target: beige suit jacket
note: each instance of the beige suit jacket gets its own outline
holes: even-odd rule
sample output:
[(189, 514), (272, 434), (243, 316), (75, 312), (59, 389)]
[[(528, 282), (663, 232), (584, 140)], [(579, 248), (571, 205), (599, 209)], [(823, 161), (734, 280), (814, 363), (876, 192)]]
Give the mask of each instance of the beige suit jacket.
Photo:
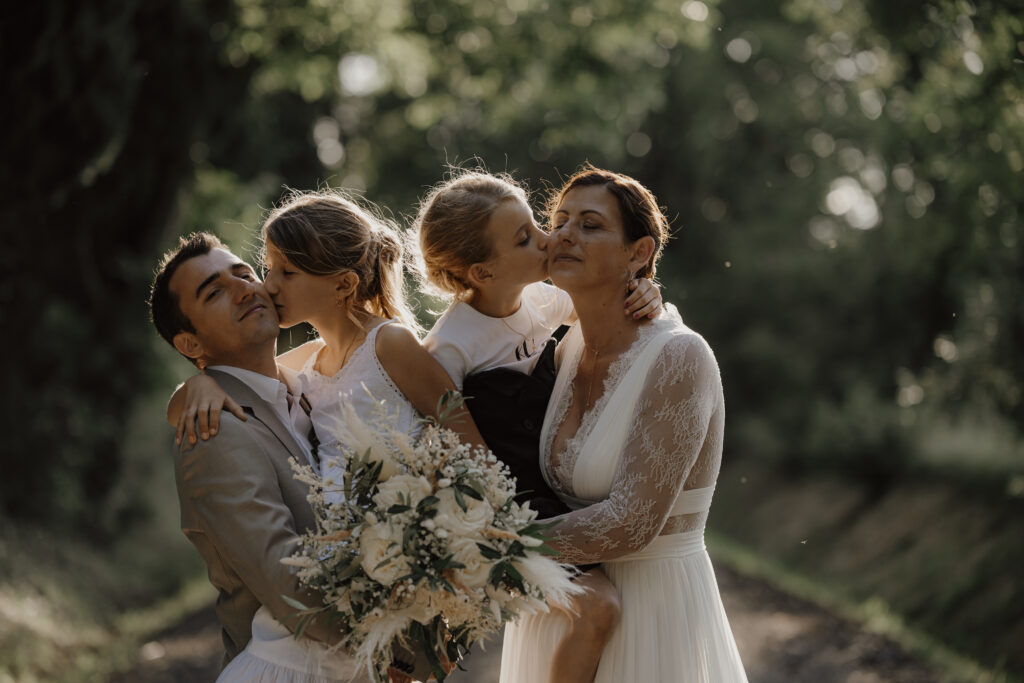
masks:
[[(248, 421), (243, 422), (227, 412), (222, 413), (219, 432), (214, 438), (191, 445), (186, 442), (175, 448), (175, 472), (181, 510), (181, 528), (206, 561), (210, 581), (219, 592), (216, 609), (226, 650), (224, 664), (238, 654), (251, 638), (251, 622), (260, 605), (266, 606), (277, 620), (293, 630), (296, 626), (295, 610), (281, 598), (285, 594), (309, 606), (321, 604), (319, 595), (301, 588), (291, 569), (279, 561), (295, 552), (296, 535), (314, 526), (313, 512), (306, 499), (307, 487), (293, 478), (289, 458), (306, 463), (304, 452), (270, 406), (245, 384), (231, 375), (210, 370), (209, 375), (248, 412)], [(308, 625), (303, 635), (329, 642), (331, 634), (324, 619)]]

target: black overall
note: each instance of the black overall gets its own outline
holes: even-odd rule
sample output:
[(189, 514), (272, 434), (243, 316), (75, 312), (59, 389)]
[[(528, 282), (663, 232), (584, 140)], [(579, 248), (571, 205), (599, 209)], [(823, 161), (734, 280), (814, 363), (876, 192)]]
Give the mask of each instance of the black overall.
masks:
[(507, 368), (497, 368), (469, 375), (464, 380), (463, 391), (470, 414), (484, 439), (495, 455), (506, 464), (517, 481), (517, 502), (529, 501), (532, 509), (537, 510), (539, 519), (552, 517), (569, 511), (568, 507), (560, 500), (543, 479), (539, 464), (540, 434), (548, 402), (554, 385), (556, 372), (554, 354), (558, 343), (569, 328), (564, 324), (554, 332), (542, 350), (532, 373), (528, 374)]

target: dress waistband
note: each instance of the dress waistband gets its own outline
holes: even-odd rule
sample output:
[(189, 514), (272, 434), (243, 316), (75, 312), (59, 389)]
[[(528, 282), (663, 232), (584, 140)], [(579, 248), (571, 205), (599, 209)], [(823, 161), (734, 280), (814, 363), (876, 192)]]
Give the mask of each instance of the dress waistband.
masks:
[(648, 546), (631, 554), (610, 560), (606, 560), (602, 563), (613, 563), (680, 558), (706, 551), (703, 530), (696, 530), (656, 537)]
[[(711, 502), (714, 494), (715, 485), (705, 487), (680, 491), (669, 514), (671, 516), (704, 512), (710, 509)], [(557, 494), (571, 510), (578, 510), (602, 501), (579, 497), (564, 493)]]

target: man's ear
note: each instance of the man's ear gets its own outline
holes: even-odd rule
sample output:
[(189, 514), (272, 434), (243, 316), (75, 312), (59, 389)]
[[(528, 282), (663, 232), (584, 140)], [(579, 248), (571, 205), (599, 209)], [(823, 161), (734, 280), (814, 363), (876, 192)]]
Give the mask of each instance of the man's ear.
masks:
[(197, 360), (203, 356), (204, 349), (201, 343), (195, 334), (188, 332), (179, 332), (173, 339), (174, 347), (183, 355), (193, 360)]
[(488, 284), (494, 277), (493, 273), (482, 263), (475, 263), (468, 268), (467, 273), (467, 278), (473, 287), (477, 287)]
[(648, 263), (655, 249), (655, 240), (650, 236), (644, 236), (629, 246), (631, 251), (629, 268), (631, 273), (635, 274), (643, 270)]

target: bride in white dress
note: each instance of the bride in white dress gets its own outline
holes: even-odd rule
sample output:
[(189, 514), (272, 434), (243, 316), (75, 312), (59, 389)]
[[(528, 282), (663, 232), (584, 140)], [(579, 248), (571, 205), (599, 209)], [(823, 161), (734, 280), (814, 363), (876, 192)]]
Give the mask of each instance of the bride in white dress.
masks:
[[(722, 385), (715, 357), (704, 339), (677, 320), (665, 316), (637, 327), (618, 314), (624, 285), (632, 276), (653, 277), (654, 265), (668, 234), (667, 222), (648, 189), (624, 176), (588, 167), (572, 177), (553, 200), (550, 264), (551, 281), (571, 294), (580, 320), (559, 347), (559, 372), (542, 429), (541, 466), (550, 485), (573, 508), (552, 531), (552, 543), (564, 561), (580, 564), (599, 562), (621, 594), (622, 620), (605, 649), (595, 679), (599, 683), (682, 681), (688, 683), (733, 683), (747, 680), (724, 610), (710, 560), (704, 547), (703, 532), (721, 460), (724, 417)], [(522, 618), (505, 630), (501, 683), (546, 683), (551, 653), (569, 622), (554, 612)]]

